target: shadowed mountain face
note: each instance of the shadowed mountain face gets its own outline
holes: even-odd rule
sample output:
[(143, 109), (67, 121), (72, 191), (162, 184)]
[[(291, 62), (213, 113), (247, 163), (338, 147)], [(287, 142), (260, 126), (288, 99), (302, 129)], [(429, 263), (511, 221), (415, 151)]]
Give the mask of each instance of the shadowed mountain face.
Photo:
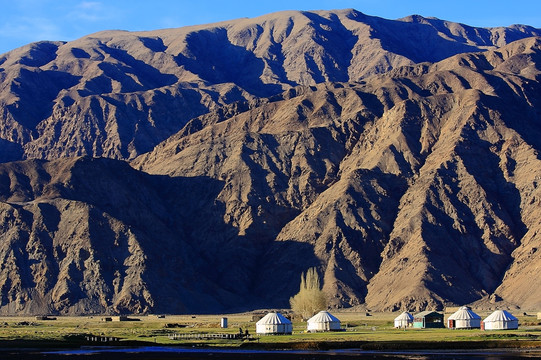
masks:
[[(249, 254), (251, 246), (242, 246), (242, 240), (231, 236), (230, 226), (223, 222), (223, 211), (215, 198), (223, 186), (222, 182), (207, 177), (173, 178), (166, 176), (151, 176), (134, 170), (126, 163), (114, 160), (83, 158), (71, 158), (49, 162), (39, 161), (16, 162), (0, 166), (1, 201), (0, 206), (1, 239), (0, 248), (1, 313), (106, 313), (159, 311), (164, 312), (206, 311), (230, 308), (239, 302), (241, 293), (231, 284), (219, 285), (226, 274), (219, 273), (217, 267), (227, 268), (233, 276), (237, 271), (235, 263)], [(214, 230), (213, 239), (194, 241), (188, 236), (198, 222), (197, 218), (204, 219)], [(209, 241), (228, 242), (230, 248), (221, 253), (229, 255), (221, 263), (213, 262), (214, 250), (205, 248)]]
[[(0, 221), (0, 313), (211, 312), (285, 306), (297, 290), (300, 273), (316, 265), (331, 303), (336, 307), (361, 305), (374, 310), (421, 309), (476, 302), (476, 306), (519, 306), (532, 309), (541, 306), (536, 273), (539, 262), (539, 199), (541, 128), (541, 42), (538, 29), (524, 26), (483, 29), (415, 16), (395, 21), (366, 16), (354, 10), (327, 12), (287, 12), (211, 25), (142, 33), (102, 32), (68, 43), (37, 43), (0, 56), (0, 150)], [(99, 159), (77, 155), (110, 157)], [(50, 159), (17, 161), (26, 158)]]

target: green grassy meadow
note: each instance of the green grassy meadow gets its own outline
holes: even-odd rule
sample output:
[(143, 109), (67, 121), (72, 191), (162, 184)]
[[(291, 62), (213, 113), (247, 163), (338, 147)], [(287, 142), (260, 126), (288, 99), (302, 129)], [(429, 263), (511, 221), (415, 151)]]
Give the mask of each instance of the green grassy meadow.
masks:
[[(162, 345), (279, 348), (347, 348), (368, 347), (376, 349), (380, 348), (441, 347), (536, 347), (541, 348), (541, 321), (532, 316), (519, 316), (520, 326), (518, 330), (489, 331), (473, 330), (427, 329), (393, 329), (393, 319), (399, 314), (395, 313), (374, 313), (368, 317), (366, 313), (344, 312), (333, 312), (340, 320), (346, 331), (325, 333), (305, 333), (306, 323), (302, 321), (294, 321), (294, 330), (292, 335), (269, 336), (259, 336), (255, 334), (255, 322), (250, 314), (204, 315), (171, 315), (160, 318), (153, 316), (130, 316), (134, 321), (119, 321), (103, 322), (104, 316), (59, 317), (54, 320), (38, 320), (34, 317), (0, 317), (0, 346), (12, 346), (31, 345), (41, 347), (64, 347), (79, 346), (83, 344), (93, 345), (86, 340), (87, 336), (119, 338), (113, 345), (157, 344)], [(246, 330), (253, 336), (251, 340), (235, 339), (187, 339), (173, 340), (169, 338), (169, 334), (239, 334), (239, 329)], [(228, 329), (222, 329), (219, 322), (222, 317), (228, 317)]]

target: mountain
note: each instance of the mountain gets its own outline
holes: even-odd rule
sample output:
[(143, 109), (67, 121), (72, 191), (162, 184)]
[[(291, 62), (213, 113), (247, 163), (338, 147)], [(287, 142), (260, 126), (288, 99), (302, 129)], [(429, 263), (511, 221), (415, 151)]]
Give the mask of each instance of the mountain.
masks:
[[(533, 308), (539, 306), (539, 293), (531, 290), (531, 275), (539, 261), (535, 231), (539, 225), (537, 179), (541, 170), (538, 153), (540, 134), (540, 38), (529, 38), (492, 51), (454, 56), (437, 63), (405, 67), (355, 83), (329, 83), (288, 92), (257, 107), (213, 124), (195, 118), (193, 122), (206, 124), (200, 131), (181, 132), (132, 162), (136, 168), (154, 174), (192, 177), (205, 175), (224, 181), (225, 185), (218, 198), (225, 206), (225, 217), (242, 235), (285, 244), (264, 255), (261, 267), (274, 269), (261, 274), (255, 283), (264, 284), (255, 293), (268, 291), (269, 300), (277, 290), (289, 294), (295, 291), (295, 280), (283, 282), (289, 272), (296, 273), (317, 264), (324, 275), (324, 287), (336, 306), (364, 304), (370, 308), (382, 310), (413, 309), (468, 303), (496, 294), (512, 304)], [(301, 254), (287, 247), (308, 244)]]
[(28, 158), (45, 159), (85, 155), (130, 160), (146, 152), (181, 129), (191, 119), (218, 109), (223, 105), (277, 95), (292, 87), (331, 82), (351, 82), (398, 67), (427, 61), (435, 62), (459, 53), (479, 51), (499, 47), (522, 38), (541, 35), (541, 30), (526, 26), (487, 29), (414, 16), (399, 20), (389, 20), (365, 15), (355, 10), (303, 12), (293, 11), (272, 14), (253, 19), (241, 19), (215, 24), (145, 32), (107, 31), (93, 34), (71, 42), (45, 42), (33, 43), (0, 56), (0, 161), (14, 161)]
[[(135, 170), (126, 163), (118, 160), (82, 157), (50, 161), (30, 160), (0, 165), (1, 200), (0, 207), (1, 240), (0, 245), (0, 285), (0, 313), (24, 313), (28, 314), (59, 313), (71, 314), (94, 313), (137, 313), (153, 311), (168, 312), (205, 311), (232, 306), (240, 297), (229, 289), (230, 285), (219, 285), (215, 278), (221, 276), (208, 268), (208, 259), (192, 256), (199, 251), (198, 244), (191, 239), (187, 239), (185, 233), (193, 223), (191, 217), (202, 209), (216, 211), (213, 198), (220, 187), (220, 182), (209, 178), (172, 178), (165, 176), (152, 176)], [(199, 189), (205, 189), (205, 195), (200, 194)]]
[(541, 167), (541, 40), (538, 29), (525, 26), (483, 29), (415, 16), (393, 21), (348, 10), (327, 12), (287, 12), (209, 25), (142, 33), (102, 32), (68, 43), (39, 43), (4, 54), (0, 61), (3, 164), (0, 164), (0, 313), (67, 313), (216, 312), (287, 306), (289, 297), (298, 291), (300, 274), (315, 265), (322, 277), (324, 289), (334, 307), (360, 306), (375, 310), (422, 309), (467, 304), (483, 307), (541, 307), (536, 271), (540, 263), (539, 214)]

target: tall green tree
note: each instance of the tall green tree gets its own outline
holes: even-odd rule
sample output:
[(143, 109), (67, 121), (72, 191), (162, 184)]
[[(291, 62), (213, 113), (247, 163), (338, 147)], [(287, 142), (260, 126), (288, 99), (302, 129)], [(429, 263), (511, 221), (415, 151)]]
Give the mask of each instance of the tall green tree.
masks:
[(300, 290), (296, 295), (290, 298), (290, 304), (291, 308), (294, 312), (300, 314), (305, 319), (307, 319), (320, 311), (326, 309), (327, 305), (327, 300), (324, 293), (321, 288), (319, 276), (315, 268), (311, 268), (305, 273), (301, 274)]

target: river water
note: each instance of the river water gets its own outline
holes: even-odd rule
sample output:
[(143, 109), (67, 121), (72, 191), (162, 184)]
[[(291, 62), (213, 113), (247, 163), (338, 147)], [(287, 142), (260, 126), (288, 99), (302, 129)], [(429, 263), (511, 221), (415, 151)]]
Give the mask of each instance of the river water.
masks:
[(51, 360), (150, 360), (165, 360), (169, 359), (188, 360), (196, 360), (200, 359), (211, 360), (277, 360), (281, 359), (290, 360), (352, 360), (356, 359), (389, 360), (396, 359), (403, 360), (407, 359), (426, 360), (484, 360), (541, 359), (541, 350), (483, 350), (475, 351), (469, 350), (459, 351), (455, 350), (449, 351), (442, 350), (438, 351), (395, 351), (391, 352), (379, 351), (343, 350), (321, 351), (268, 351), (184, 348), (173, 347), (142, 347), (138, 348), (85, 348), (74, 350), (47, 351), (28, 349), (0, 349), (0, 360), (32, 360), (36, 359)]

